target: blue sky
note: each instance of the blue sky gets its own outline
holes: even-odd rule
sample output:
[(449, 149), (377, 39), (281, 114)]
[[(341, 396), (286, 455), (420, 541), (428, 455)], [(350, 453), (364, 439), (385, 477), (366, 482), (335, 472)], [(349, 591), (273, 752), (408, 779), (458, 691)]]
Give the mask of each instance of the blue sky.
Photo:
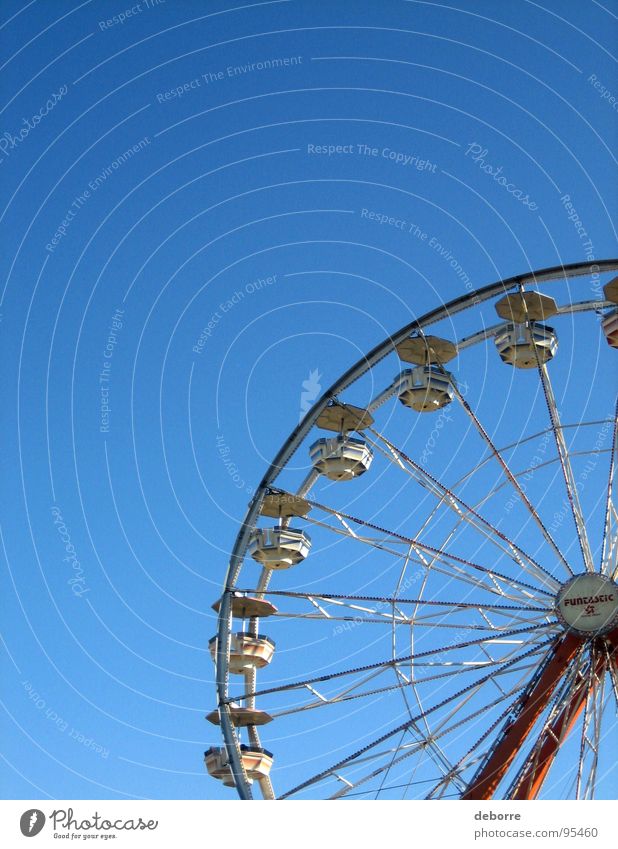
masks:
[[(3, 250), (0, 254), (3, 390), (3, 793), (10, 798), (219, 798), (230, 794), (205, 775), (201, 754), (217, 733), (203, 718), (216, 702), (207, 644), (216, 627), (210, 606), (218, 594), (240, 518), (269, 460), (300, 417), (304, 380), (324, 388), (385, 335), (437, 305), (500, 278), (551, 265), (616, 256), (616, 59), (616, 2), (460, 0), (453, 5), (405, 0), (237, 3), (214, 0), (4, 2), (0, 9), (2, 53), (0, 160)], [(612, 377), (597, 363), (594, 379)]]

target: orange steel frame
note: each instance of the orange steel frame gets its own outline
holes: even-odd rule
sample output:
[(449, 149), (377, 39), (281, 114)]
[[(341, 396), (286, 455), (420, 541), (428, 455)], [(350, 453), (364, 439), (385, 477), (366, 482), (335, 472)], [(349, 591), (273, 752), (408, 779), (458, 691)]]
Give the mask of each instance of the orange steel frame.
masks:
[[(568, 634), (556, 643), (553, 654), (528, 695), (518, 716), (504, 726), (499, 743), (474, 777), (461, 798), (468, 800), (486, 800), (491, 799), (533, 727), (547, 705), (568, 666), (583, 645), (583, 639), (573, 634)], [(578, 719), (586, 702), (588, 692), (585, 684), (581, 682), (574, 687), (571, 697), (550, 725), (544, 729), (539, 740), (520, 771), (512, 799), (534, 799), (538, 794), (559, 749)], [(618, 628), (604, 637), (610, 651), (610, 662), (615, 665), (618, 651)], [(607, 669), (607, 657), (603, 651), (595, 668), (595, 674), (602, 675)]]
[[(567, 737), (581, 714), (588, 697), (587, 679), (579, 680), (575, 687), (569, 700), (562, 708), (550, 725), (544, 728), (538, 743), (533, 749), (519, 774), (515, 789), (509, 798), (519, 800), (528, 800), (536, 798), (558, 751), (562, 743)], [(605, 669), (605, 657), (600, 657), (595, 666), (594, 675), (602, 675)]]

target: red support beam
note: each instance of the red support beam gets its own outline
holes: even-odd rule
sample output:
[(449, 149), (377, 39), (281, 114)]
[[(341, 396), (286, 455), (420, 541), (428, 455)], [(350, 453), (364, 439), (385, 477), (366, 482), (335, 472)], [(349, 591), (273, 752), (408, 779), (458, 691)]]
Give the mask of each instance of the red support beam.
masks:
[[(516, 783), (516, 789), (510, 798), (520, 800), (535, 799), (539, 792), (560, 747), (571, 731), (583, 709), (588, 695), (586, 681), (580, 681), (576, 686), (570, 699), (549, 727), (543, 731), (540, 746), (535, 746), (524, 766)], [(618, 651), (618, 628), (603, 637), (610, 656), (610, 661), (615, 667)], [(608, 672), (608, 662), (605, 653), (600, 651), (594, 674), (599, 677)]]
[(581, 638), (572, 634), (568, 634), (557, 642), (553, 654), (545, 666), (540, 676), (528, 694), (518, 715), (513, 721), (507, 721), (497, 745), (463, 794), (461, 799), (472, 800), (487, 800), (492, 798), (496, 790), (524, 743), (531, 730), (548, 703), (553, 693), (569, 664), (583, 644)]
[[(569, 700), (550, 725), (544, 729), (538, 743), (531, 752), (521, 770), (516, 783), (516, 788), (510, 798), (516, 800), (531, 800), (536, 798), (562, 744), (567, 738), (583, 709), (588, 696), (587, 679), (581, 679), (576, 685)], [(595, 675), (603, 675), (606, 670), (606, 661), (605, 657), (600, 657), (596, 664)]]

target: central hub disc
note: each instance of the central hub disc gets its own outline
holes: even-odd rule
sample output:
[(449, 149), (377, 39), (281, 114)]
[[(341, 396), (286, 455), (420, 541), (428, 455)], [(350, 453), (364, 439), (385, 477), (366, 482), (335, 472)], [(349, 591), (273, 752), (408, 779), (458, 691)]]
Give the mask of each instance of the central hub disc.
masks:
[(560, 588), (556, 600), (556, 611), (562, 622), (568, 630), (585, 636), (590, 636), (604, 633), (618, 625), (618, 585), (608, 577), (597, 573), (583, 573), (575, 576)]

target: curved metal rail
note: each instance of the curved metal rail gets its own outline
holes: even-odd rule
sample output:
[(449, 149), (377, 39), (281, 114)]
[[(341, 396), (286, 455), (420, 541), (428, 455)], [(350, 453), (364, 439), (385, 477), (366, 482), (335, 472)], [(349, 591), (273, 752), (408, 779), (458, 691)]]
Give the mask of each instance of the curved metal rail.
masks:
[(236, 584), (248, 542), (249, 534), (255, 525), (264, 495), (310, 431), (320, 414), (337, 395), (361, 377), (387, 355), (395, 350), (395, 346), (413, 333), (444, 318), (531, 283), (542, 283), (618, 270), (618, 258), (598, 261), (555, 266), (505, 278), (453, 300), (408, 323), (382, 341), (352, 366), (324, 392), (285, 441), (266, 471), (248, 507), (232, 550), (218, 617), (216, 677), (220, 723), (229, 762), (240, 798), (248, 800), (253, 798), (250, 783), (243, 767), (239, 743), (232, 723), (228, 693), (229, 678), (227, 664), (232, 626), (231, 595)]

